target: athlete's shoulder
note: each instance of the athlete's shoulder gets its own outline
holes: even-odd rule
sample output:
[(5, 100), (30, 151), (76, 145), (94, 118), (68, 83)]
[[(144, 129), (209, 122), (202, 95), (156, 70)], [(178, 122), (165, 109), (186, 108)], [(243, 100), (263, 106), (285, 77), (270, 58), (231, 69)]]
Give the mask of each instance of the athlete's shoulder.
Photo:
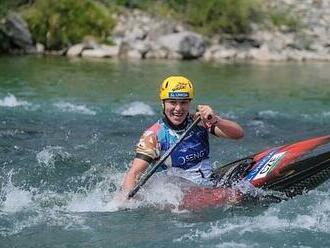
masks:
[(158, 135), (159, 129), (160, 131), (160, 126), (159, 122), (156, 122), (145, 131), (142, 136), (141, 136), (136, 148), (136, 156), (150, 163), (152, 160), (156, 159), (159, 155)]
[(154, 124), (147, 128), (146, 132), (152, 132), (156, 134), (157, 133), (158, 133), (162, 126), (161, 122), (159, 119), (158, 121), (154, 123)]

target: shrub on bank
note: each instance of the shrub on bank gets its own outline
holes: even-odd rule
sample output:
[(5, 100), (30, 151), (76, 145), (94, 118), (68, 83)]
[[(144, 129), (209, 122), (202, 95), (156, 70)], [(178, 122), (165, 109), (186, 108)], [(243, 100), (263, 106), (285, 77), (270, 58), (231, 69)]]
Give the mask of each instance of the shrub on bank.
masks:
[(45, 45), (47, 49), (60, 49), (81, 41), (85, 36), (90, 35), (100, 39), (102, 41), (104, 41), (110, 33), (115, 23), (114, 19), (112, 17), (113, 12), (111, 8), (99, 2), (90, 0), (35, 0), (32, 5), (25, 7), (21, 12), (23, 16), (28, 23), (32, 34), (36, 41)]
[(156, 1), (148, 0), (142, 0), (138, 1), (134, 0), (117, 0), (116, 2), (126, 7), (143, 9), (154, 13), (160, 10), (160, 14), (165, 14), (188, 24), (195, 28), (196, 30), (205, 34), (209, 34), (221, 32), (232, 33), (245, 33), (249, 31), (250, 23), (257, 21), (261, 15), (262, 9), (260, 0), (202, 0), (204, 1), (196, 0), (172, 0), (164, 1), (160, 0)]

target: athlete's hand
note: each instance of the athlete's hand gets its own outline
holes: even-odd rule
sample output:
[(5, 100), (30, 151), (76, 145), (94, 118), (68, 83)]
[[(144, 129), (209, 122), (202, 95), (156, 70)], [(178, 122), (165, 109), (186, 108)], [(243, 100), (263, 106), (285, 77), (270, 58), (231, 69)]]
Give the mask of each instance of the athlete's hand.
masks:
[(206, 127), (209, 128), (214, 124), (218, 121), (216, 120), (218, 120), (216, 115), (212, 108), (208, 105), (198, 105), (197, 107), (198, 113), (196, 113), (200, 115), (203, 122)]

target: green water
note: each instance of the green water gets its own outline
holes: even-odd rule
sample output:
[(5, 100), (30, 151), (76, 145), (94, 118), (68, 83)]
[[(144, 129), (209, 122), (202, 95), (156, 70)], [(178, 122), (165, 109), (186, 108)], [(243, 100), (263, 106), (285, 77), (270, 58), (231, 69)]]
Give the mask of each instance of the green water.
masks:
[(330, 246), (330, 200), (329, 181), (315, 190), (291, 200), (267, 207), (247, 208), (225, 206), (196, 213), (176, 211), (167, 207), (169, 203), (175, 206), (179, 204), (181, 194), (180, 187), (162, 180), (151, 182), (150, 191), (142, 191), (143, 201), (132, 202), (127, 210), (120, 210), (113, 197), (120, 184), (121, 179), (134, 155), (134, 147), (141, 133), (161, 116), (158, 97), (160, 81), (169, 75), (184, 74), (194, 82), (197, 94), (194, 104), (210, 104), (219, 114), (237, 121), (244, 127), (246, 134), (244, 140), (232, 141), (211, 139), (211, 156), (215, 165), (231, 161), (267, 147), (329, 133), (330, 117), (330, 66), (325, 63), (245, 64), (214, 64), (195, 61), (136, 61), (94, 60), (25, 56), (21, 57), (0, 57), (0, 247), (326, 247)]

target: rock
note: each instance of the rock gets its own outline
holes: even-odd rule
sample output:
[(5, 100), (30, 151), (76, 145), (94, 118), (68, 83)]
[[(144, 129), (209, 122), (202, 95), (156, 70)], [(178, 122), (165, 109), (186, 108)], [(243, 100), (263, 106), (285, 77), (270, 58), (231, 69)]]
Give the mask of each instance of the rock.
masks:
[(98, 40), (95, 37), (91, 36), (85, 36), (83, 40), (84, 49), (94, 49), (99, 48), (100, 44), (99, 46)]
[(237, 56), (237, 52), (236, 49), (230, 48), (226, 48), (225, 46), (221, 45), (214, 45), (209, 48), (208, 48), (204, 54), (203, 58), (208, 61), (214, 60), (218, 61), (217, 60), (221, 61), (222, 60), (226, 60), (235, 58)]
[(199, 35), (195, 33), (186, 31), (186, 32), (175, 33), (163, 36), (159, 38), (157, 42), (163, 47), (167, 49), (171, 52), (175, 52), (179, 54), (181, 54), (182, 58), (186, 59), (190, 59), (197, 58), (202, 56), (206, 49), (206, 44), (202, 37)]
[(71, 57), (80, 56), (82, 52), (85, 48), (85, 45), (81, 43), (74, 45), (69, 48), (66, 54), (66, 56)]
[(36, 53), (37, 53), (41, 54), (45, 52), (45, 46), (43, 44), (39, 43), (37, 43), (36, 46)]
[(128, 50), (127, 57), (127, 58), (134, 59), (141, 59), (142, 57), (142, 55), (139, 51), (135, 50), (130, 50), (129, 52)]
[(98, 48), (94, 49), (86, 49), (82, 51), (81, 56), (83, 57), (100, 58), (113, 57), (117, 57), (119, 53), (119, 47), (117, 46), (110, 46), (102, 45)]
[(20, 15), (14, 12), (10, 12), (4, 20), (2, 25), (0, 26), (0, 30), (9, 41), (12, 46), (11, 49), (21, 49), (28, 52), (33, 50), (34, 52), (35, 48), (33, 45), (32, 36), (28, 28), (28, 25)]
[(248, 58), (249, 57), (256, 60), (261, 61), (270, 61), (272, 56), (267, 45), (265, 43), (261, 48), (255, 49), (255, 48), (250, 50)]
[(146, 59), (164, 59), (168, 57), (168, 51), (164, 49), (158, 49), (156, 50), (151, 50), (146, 53), (145, 56)]
[(213, 59), (216, 60), (231, 59), (236, 57), (237, 55), (237, 51), (234, 49), (220, 49), (216, 51), (213, 54)]
[(136, 50), (143, 56), (150, 50), (151, 46), (149, 42), (147, 41), (137, 41), (135, 42), (131, 44), (130, 43), (130, 48), (131, 46), (132, 50)]
[(167, 55), (167, 57), (168, 59), (179, 60), (183, 59), (183, 56), (180, 54), (176, 52), (170, 51)]

